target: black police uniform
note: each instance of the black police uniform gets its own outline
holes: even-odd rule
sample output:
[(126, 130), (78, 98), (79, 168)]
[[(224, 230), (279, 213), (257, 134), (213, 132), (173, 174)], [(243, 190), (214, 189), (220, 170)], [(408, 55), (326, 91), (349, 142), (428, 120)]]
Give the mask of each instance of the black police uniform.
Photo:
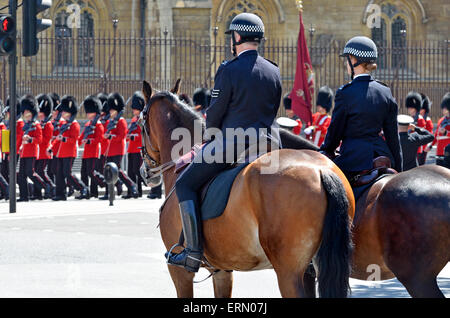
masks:
[(423, 128), (416, 127), (414, 132), (411, 133), (407, 132), (399, 132), (402, 151), (403, 159), (403, 171), (406, 171), (418, 166), (419, 166), (417, 155), (417, 151), (419, 147), (428, 144), (434, 140), (434, 135)]
[[(347, 175), (356, 172), (372, 168), (374, 158), (378, 156), (386, 156), (390, 158), (393, 166), (397, 171), (402, 171), (402, 159), (397, 122), (398, 106), (391, 93), (390, 89), (383, 84), (374, 80), (370, 75), (362, 75), (357, 77), (351, 82), (338, 89), (335, 99), (335, 107), (332, 115), (332, 119), (324, 142), (320, 149), (328, 153), (333, 153), (342, 141), (339, 155), (334, 161)], [(385, 141), (379, 134), (383, 130)]]

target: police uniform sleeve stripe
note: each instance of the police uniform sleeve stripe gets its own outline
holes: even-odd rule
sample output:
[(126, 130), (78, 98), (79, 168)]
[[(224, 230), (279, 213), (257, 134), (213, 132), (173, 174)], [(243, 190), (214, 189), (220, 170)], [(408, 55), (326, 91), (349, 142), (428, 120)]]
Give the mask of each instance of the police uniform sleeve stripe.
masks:
[(214, 89), (212, 91), (212, 96), (211, 103), (206, 112), (206, 128), (221, 128), (223, 117), (227, 110), (230, 101), (232, 89), (231, 88), (232, 82), (229, 77), (227, 69), (223, 68), (220, 73), (218, 73), (216, 77)]

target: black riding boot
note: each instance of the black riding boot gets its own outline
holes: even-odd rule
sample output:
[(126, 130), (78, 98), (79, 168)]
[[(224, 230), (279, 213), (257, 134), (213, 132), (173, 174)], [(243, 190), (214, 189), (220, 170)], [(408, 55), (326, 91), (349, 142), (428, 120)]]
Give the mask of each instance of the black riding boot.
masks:
[(197, 215), (194, 201), (190, 200), (179, 203), (179, 205), (186, 247), (181, 253), (177, 254), (167, 252), (165, 255), (168, 264), (182, 267), (191, 272), (198, 272), (201, 262), (203, 250), (201, 239), (201, 224)]

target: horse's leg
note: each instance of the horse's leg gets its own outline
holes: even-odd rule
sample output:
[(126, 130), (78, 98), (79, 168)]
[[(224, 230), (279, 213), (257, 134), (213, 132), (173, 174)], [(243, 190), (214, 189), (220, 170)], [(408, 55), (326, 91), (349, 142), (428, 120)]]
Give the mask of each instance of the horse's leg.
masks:
[(173, 266), (168, 266), (169, 272), (174, 283), (177, 293), (177, 298), (193, 298), (193, 285), (194, 273), (189, 272), (182, 268), (177, 267)]
[(445, 297), (439, 288), (437, 284), (436, 277), (409, 277), (407, 278), (398, 278), (400, 282), (404, 285), (411, 297), (416, 298), (445, 298)]
[(285, 298), (306, 298), (306, 293), (303, 280), (304, 271), (298, 271), (290, 270), (286, 268), (275, 268), (276, 273), (281, 296)]
[(231, 298), (232, 294), (233, 276), (231, 271), (224, 271), (222, 270), (214, 274), (213, 278), (214, 294), (216, 298)]
[(305, 272), (303, 279), (303, 283), (305, 291), (306, 297), (309, 298), (316, 298), (316, 278), (314, 266), (310, 264)]

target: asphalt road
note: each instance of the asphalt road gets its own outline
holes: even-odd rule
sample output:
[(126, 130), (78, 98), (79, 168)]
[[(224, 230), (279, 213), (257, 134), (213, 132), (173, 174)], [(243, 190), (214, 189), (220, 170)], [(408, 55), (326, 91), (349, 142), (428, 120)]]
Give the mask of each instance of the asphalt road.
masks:
[[(0, 297), (175, 297), (176, 294), (163, 257), (165, 250), (161, 240), (158, 225), (158, 210), (163, 200), (149, 200), (145, 198), (134, 200), (117, 200), (114, 207), (109, 207), (107, 202), (92, 199), (88, 201), (77, 201), (71, 198), (65, 202), (52, 202), (48, 201), (17, 203), (17, 214), (8, 214), (8, 204), (1, 201), (0, 209)], [(233, 297), (280, 297), (275, 275), (272, 269), (254, 272), (235, 272)], [(368, 282), (351, 279), (352, 297), (409, 297), (402, 285), (396, 279), (380, 282)], [(440, 274), (438, 282), (445, 295), (450, 298), (450, 263)], [(195, 297), (213, 297), (212, 280), (195, 285)], [(200, 280), (209, 274), (202, 268), (195, 278)]]

